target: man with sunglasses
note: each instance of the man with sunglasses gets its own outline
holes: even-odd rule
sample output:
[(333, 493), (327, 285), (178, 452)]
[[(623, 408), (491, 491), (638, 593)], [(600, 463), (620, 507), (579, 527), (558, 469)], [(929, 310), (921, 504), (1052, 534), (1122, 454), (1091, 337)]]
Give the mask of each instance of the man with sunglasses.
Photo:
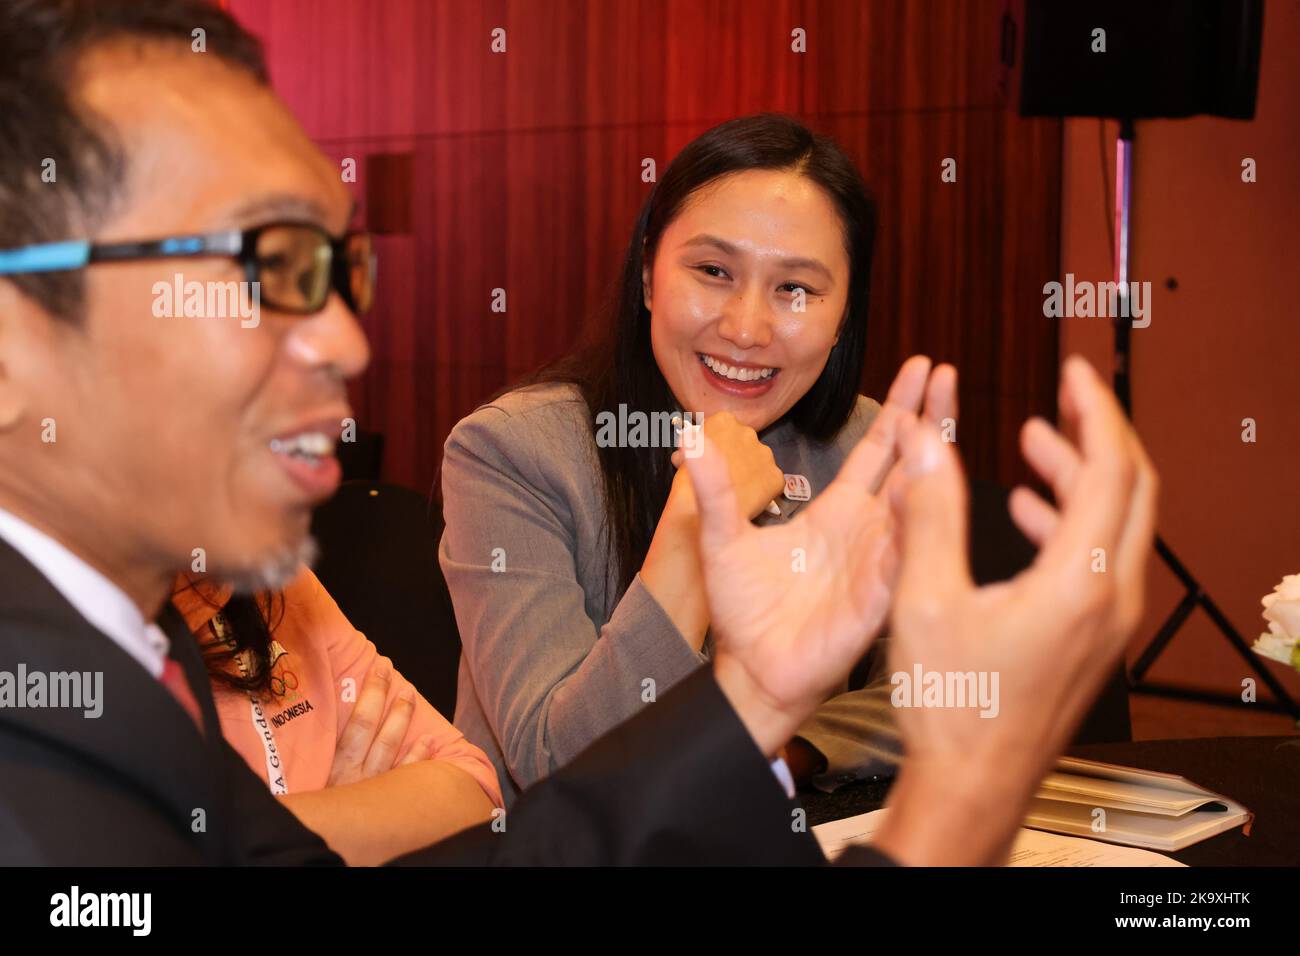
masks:
[[(309, 555), (310, 510), (334, 490), (340, 470), (331, 450), (350, 412), (343, 383), (366, 368), (369, 350), (356, 318), (372, 300), (375, 261), (366, 236), (349, 230), (354, 210), (340, 176), (270, 91), (257, 43), (214, 7), (196, 0), (0, 0), (0, 864), (339, 863), (337, 856), (277, 803), (222, 738), (198, 650), (167, 597), (176, 572), (193, 566), (252, 590), (280, 587)], [(956, 457), (916, 416), (929, 380), (928, 361), (905, 366), (878, 421), (836, 480), (795, 523), (758, 530), (737, 514), (725, 466), (707, 452), (687, 463), (698, 492), (710, 609), (718, 641), (715, 661), (520, 799), (508, 817), (413, 856), (413, 863), (815, 863), (822, 857), (767, 762), (866, 649), (889, 601), (883, 530), (900, 514), (905, 533), (893, 652), (907, 669), (1005, 669), (1000, 723), (932, 712), (903, 720), (910, 756), (882, 845), (900, 862), (996, 863), (1004, 854), (1032, 787), (1112, 665), (1135, 618), (1155, 489), (1148, 463), (1095, 374), (1079, 365), (1067, 370), (1063, 404), (1084, 432), (1078, 452), (1044, 424), (1026, 433), (1033, 464), (1057, 489), (1063, 511), (1022, 494), (1017, 521), (1044, 549), (1031, 574), (991, 594), (971, 587), (962, 558), (965, 512)], [(153, 286), (179, 272), (188, 283), (258, 282), (265, 315), (257, 327), (153, 315)], [(66, 689), (73, 675), (103, 676), (98, 717), (48, 693), (14, 695), (17, 673)], [(1111, 548), (1113, 575), (1089, 575), (1080, 555), (1097, 546)], [(811, 570), (791, 587), (788, 554), (804, 547)], [(205, 30), (207, 54), (190, 47), (193, 30)], [(1061, 666), (1042, 655), (1070, 650)], [(1034, 669), (1016, 669), (1030, 648)]]

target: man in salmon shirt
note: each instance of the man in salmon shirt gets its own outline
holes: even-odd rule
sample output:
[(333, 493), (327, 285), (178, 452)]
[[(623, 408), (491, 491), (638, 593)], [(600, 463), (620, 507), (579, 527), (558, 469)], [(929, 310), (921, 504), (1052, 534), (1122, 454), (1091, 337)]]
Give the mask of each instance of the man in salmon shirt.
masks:
[[(175, 579), (201, 551), (211, 574), (246, 593), (284, 588), (301, 574), (312, 508), (334, 490), (340, 469), (330, 450), (349, 411), (343, 382), (366, 368), (369, 349), (354, 315), (369, 307), (373, 267), (367, 237), (349, 230), (353, 206), (338, 174), (270, 91), (257, 43), (214, 6), (193, 0), (0, 0), (0, 691), (0, 845), (0, 864), (340, 864), (340, 858), (283, 806), (224, 738), (199, 649), (170, 599)], [(1081, 436), (1077, 447), (1041, 421), (1025, 429), (1026, 457), (1056, 492), (1058, 507), (1025, 492), (1014, 497), (1013, 515), (1042, 551), (1029, 572), (993, 588), (973, 588), (965, 561), (965, 492), (955, 451), (915, 417), (930, 378), (927, 360), (906, 364), (875, 424), (819, 498), (788, 524), (759, 529), (744, 519), (725, 462), (705, 440), (686, 463), (699, 505), (699, 544), (716, 647), (715, 659), (550, 777), (524, 792), (509, 813), (405, 858), (402, 862), (475, 864), (824, 863), (769, 762), (866, 649), (890, 611), (893, 670), (1001, 672), (1001, 720), (955, 709), (904, 709), (898, 716), (907, 754), (875, 852), (859, 851), (855, 862), (984, 865), (1003, 862), (1035, 786), (1105, 679), (1136, 623), (1154, 519), (1155, 475), (1113, 398), (1084, 362), (1066, 364), (1060, 407)], [(187, 283), (261, 283), (258, 321), (158, 315), (156, 290), (183, 272)], [(58, 679), (59, 699), (13, 698), (14, 674)], [(1112, 574), (1089, 574), (1086, 554), (1103, 546)], [(803, 549), (807, 571), (791, 581), (791, 553)]]

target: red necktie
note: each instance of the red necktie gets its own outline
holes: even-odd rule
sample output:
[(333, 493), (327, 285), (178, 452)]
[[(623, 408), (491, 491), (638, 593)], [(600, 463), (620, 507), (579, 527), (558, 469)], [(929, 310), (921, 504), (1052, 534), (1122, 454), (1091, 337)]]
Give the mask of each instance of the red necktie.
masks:
[(194, 721), (202, 734), (204, 727), (201, 711), (198, 703), (180, 665), (169, 656), (165, 661), (160, 681), (172, 695), (178, 703)]

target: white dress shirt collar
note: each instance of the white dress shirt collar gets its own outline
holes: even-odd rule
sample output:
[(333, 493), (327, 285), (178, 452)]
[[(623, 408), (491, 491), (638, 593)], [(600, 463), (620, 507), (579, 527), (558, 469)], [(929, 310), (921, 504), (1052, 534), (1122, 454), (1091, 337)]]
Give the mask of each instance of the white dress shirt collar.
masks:
[(169, 640), (155, 623), (145, 621), (139, 609), (126, 593), (96, 569), (51, 537), (0, 507), (0, 536), (42, 573), (82, 617), (108, 637), (157, 679), (161, 677), (169, 647)]

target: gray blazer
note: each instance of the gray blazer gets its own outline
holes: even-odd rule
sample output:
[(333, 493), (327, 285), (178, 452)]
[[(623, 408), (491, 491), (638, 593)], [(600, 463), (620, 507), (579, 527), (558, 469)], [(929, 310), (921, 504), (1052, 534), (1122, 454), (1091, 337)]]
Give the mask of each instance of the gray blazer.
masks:
[[(507, 804), (525, 787), (559, 767), (708, 661), (712, 643), (707, 638), (702, 653), (692, 650), (638, 576), (618, 601), (602, 506), (602, 487), (590, 414), (575, 387), (544, 384), (510, 392), (460, 421), (446, 441), (442, 470), (445, 526), (439, 554), (463, 642), (455, 725), (496, 764)], [(889, 701), (891, 687), (884, 677), (861, 691), (834, 696), (799, 732), (828, 758), (828, 770), (813, 782), (824, 789), (885, 771), (898, 762), (900, 750)], [(776, 425), (761, 436), (784, 472), (808, 477), (813, 495), (826, 486), (880, 409), (876, 402), (861, 396), (850, 420), (836, 437), (823, 445), (801, 437), (787, 424)], [(759, 523), (789, 520), (802, 503), (782, 500), (782, 517), (761, 515)]]

